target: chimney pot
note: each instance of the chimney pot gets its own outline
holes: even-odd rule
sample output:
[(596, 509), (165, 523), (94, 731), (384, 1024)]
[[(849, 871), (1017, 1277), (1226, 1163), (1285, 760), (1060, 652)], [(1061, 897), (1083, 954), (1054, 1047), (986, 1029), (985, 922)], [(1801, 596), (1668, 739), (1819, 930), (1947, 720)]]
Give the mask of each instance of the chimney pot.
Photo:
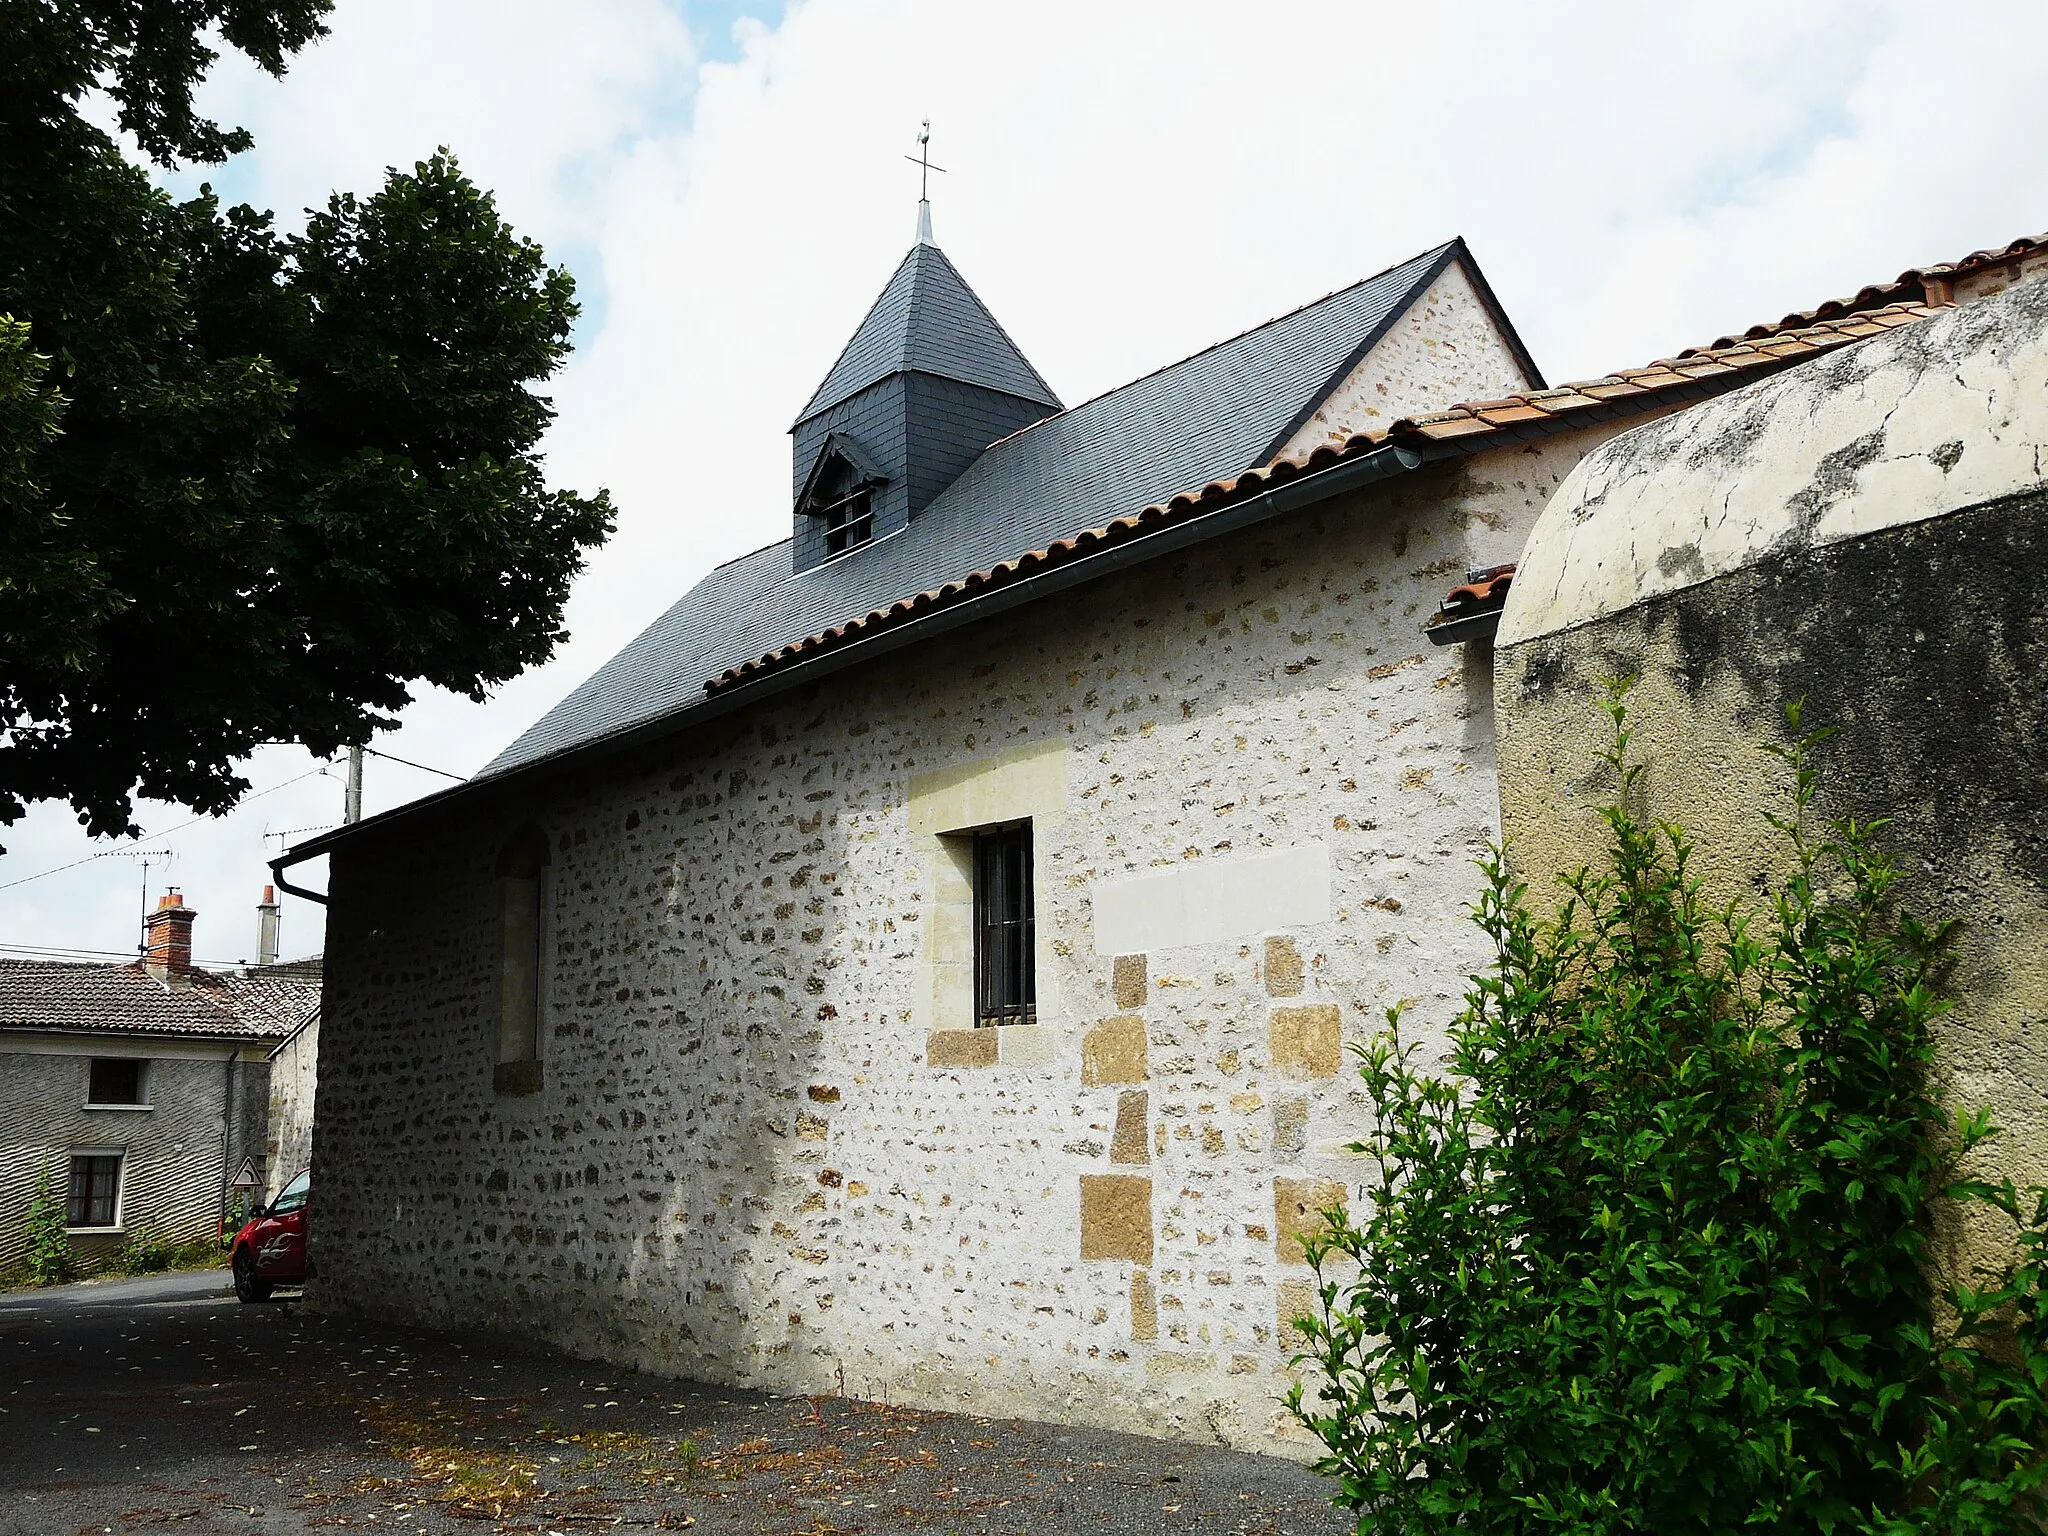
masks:
[(263, 897), (257, 908), (259, 921), (258, 965), (265, 966), (276, 963), (279, 955), (280, 923), (280, 909), (275, 897), (274, 886), (266, 885), (263, 889)]

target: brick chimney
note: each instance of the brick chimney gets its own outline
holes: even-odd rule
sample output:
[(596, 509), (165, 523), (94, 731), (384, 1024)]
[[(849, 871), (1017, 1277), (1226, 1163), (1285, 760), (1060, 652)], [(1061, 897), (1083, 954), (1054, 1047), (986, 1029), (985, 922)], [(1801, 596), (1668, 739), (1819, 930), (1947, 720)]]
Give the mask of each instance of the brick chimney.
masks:
[(185, 906), (183, 895), (173, 888), (160, 897), (158, 908), (145, 918), (145, 966), (147, 973), (174, 990), (190, 986), (192, 963), (192, 928), (197, 912)]
[(257, 908), (259, 924), (258, 964), (264, 966), (275, 964), (279, 955), (280, 927), (280, 909), (273, 886), (265, 885), (262, 898)]

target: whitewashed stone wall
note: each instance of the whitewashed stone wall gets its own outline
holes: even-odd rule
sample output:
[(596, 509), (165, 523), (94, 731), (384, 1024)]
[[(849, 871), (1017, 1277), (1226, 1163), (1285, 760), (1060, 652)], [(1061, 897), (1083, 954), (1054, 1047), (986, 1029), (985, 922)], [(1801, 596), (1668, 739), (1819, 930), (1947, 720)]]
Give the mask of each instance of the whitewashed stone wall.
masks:
[(1388, 330), (1293, 435), (1276, 456), (1303, 458), (1320, 446), (1337, 446), (1354, 434), (1386, 431), (1397, 419), (1445, 409), (1462, 402), (1496, 399), (1513, 392), (1538, 387), (1502, 336), (1491, 313), (1463, 265), (1454, 261)]
[(274, 1197), (290, 1179), (310, 1166), (318, 1068), (319, 1022), (317, 1017), (272, 1050), (269, 1059), (269, 1090), (265, 1171), (268, 1197)]
[[(1290, 1345), (1281, 1325), (1307, 1295), (1295, 1232), (1304, 1203), (1357, 1184), (1343, 1145), (1362, 1129), (1355, 1080), (1340, 1053), (1404, 998), (1418, 1027), (1441, 1031), (1484, 947), (1464, 916), (1496, 817), (1488, 656), (1431, 649), (1417, 627), (1465, 568), (1510, 559), (1556, 484), (1598, 433), (1419, 472), (1355, 498), (1277, 521), (775, 698), (698, 734), (357, 845), (335, 859), (322, 1045), (316, 1303), (328, 1308), (530, 1331), (584, 1354), (678, 1375), (1093, 1423), (1264, 1449), (1298, 1448), (1280, 1405)], [(1031, 763), (1019, 793), (1042, 796), (1056, 758), (1065, 803), (1036, 819), (1042, 1008), (1035, 1030), (973, 1031), (947, 1013), (940, 835), (979, 774)], [(529, 821), (550, 841), (542, 1087), (530, 1096), (494, 1095), (497, 851)], [(1221, 927), (1170, 929), (1142, 956), (1097, 953), (1094, 892), (1163, 871), (1208, 872)], [(1327, 915), (1254, 932), (1230, 896), (1251, 857), (1325, 863)]]

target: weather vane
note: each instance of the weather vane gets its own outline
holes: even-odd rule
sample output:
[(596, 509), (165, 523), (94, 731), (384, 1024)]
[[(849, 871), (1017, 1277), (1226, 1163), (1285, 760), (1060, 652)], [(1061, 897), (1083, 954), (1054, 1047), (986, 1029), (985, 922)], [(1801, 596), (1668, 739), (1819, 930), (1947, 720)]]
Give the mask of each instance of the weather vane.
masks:
[(917, 156), (905, 155), (906, 159), (919, 165), (921, 170), (920, 187), (920, 201), (928, 201), (928, 174), (933, 171), (945, 172), (946, 168), (932, 164), (929, 160), (930, 119), (922, 121), (922, 129), (917, 141), (921, 150)]

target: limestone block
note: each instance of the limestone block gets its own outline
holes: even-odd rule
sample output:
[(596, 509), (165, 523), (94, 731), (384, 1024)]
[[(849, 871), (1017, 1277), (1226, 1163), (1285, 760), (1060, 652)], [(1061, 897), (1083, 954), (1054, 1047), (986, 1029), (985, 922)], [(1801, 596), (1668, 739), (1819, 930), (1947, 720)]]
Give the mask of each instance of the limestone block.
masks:
[(1275, 1320), (1278, 1338), (1284, 1353), (1299, 1348), (1305, 1341), (1295, 1326), (1296, 1319), (1320, 1316), (1320, 1299), (1316, 1283), (1311, 1277), (1291, 1276), (1280, 1281), (1275, 1292)]
[(494, 1068), (493, 1083), (496, 1092), (508, 1095), (524, 1095), (537, 1093), (542, 1085), (542, 1064), (535, 1060), (499, 1062)]
[(1275, 1100), (1272, 1107), (1272, 1143), (1275, 1156), (1282, 1159), (1298, 1158), (1305, 1152), (1307, 1140), (1308, 1102), (1304, 1096), (1283, 1096)]
[(1117, 1164), (1144, 1164), (1149, 1162), (1148, 1147), (1148, 1117), (1149, 1095), (1145, 1090), (1128, 1090), (1121, 1093), (1110, 1149), (1110, 1161)]
[(1003, 1066), (1049, 1066), (1057, 1057), (1061, 1042), (1060, 1032), (1051, 1026), (1015, 1024), (972, 1032), (998, 1036), (999, 1059)]
[(1131, 1329), (1135, 1341), (1148, 1341), (1157, 1338), (1157, 1310), (1156, 1299), (1150, 1276), (1146, 1269), (1133, 1270), (1130, 1283)]
[(1147, 960), (1145, 954), (1118, 955), (1113, 962), (1113, 993), (1115, 1005), (1121, 1010), (1134, 1011), (1143, 1007), (1147, 1000)]
[(994, 755), (978, 756), (913, 776), (908, 810), (911, 828), (917, 832), (945, 833), (1022, 819), (1044, 820), (1064, 814), (1067, 800), (1067, 748), (1064, 741), (1028, 743)]
[(1082, 1260), (1126, 1260), (1149, 1267), (1153, 1259), (1152, 1184), (1150, 1177), (1121, 1174), (1089, 1175), (1080, 1175), (1081, 1210), (1080, 1235)]
[(1298, 1078), (1328, 1078), (1336, 1075), (1342, 1063), (1341, 1013), (1335, 1004), (1272, 1008), (1269, 1020), (1269, 1059), (1275, 1075)]
[(999, 1058), (999, 1036), (1001, 1032), (999, 1028), (935, 1030), (926, 1037), (926, 1060), (928, 1065), (939, 1068), (974, 1068), (995, 1066)]
[(1318, 841), (1267, 853), (1201, 860), (1159, 872), (1092, 882), (1090, 889), (1096, 953), (1108, 956), (1219, 942), (1275, 929), (1325, 923), (1330, 920), (1330, 860), (1327, 845)]
[(1299, 996), (1303, 990), (1304, 978), (1303, 962), (1291, 938), (1283, 935), (1267, 937), (1264, 947), (1264, 979), (1267, 995), (1277, 998)]
[(1145, 1026), (1142, 1018), (1134, 1015), (1121, 1015), (1103, 1021), (1088, 1031), (1083, 1043), (1082, 1080), (1084, 1086), (1142, 1082), (1148, 1078), (1148, 1065)]
[(1307, 1262), (1301, 1239), (1321, 1229), (1324, 1224), (1321, 1211), (1345, 1205), (1346, 1186), (1340, 1181), (1321, 1178), (1283, 1178), (1274, 1180), (1275, 1242), (1276, 1256), (1283, 1263), (1301, 1264)]

